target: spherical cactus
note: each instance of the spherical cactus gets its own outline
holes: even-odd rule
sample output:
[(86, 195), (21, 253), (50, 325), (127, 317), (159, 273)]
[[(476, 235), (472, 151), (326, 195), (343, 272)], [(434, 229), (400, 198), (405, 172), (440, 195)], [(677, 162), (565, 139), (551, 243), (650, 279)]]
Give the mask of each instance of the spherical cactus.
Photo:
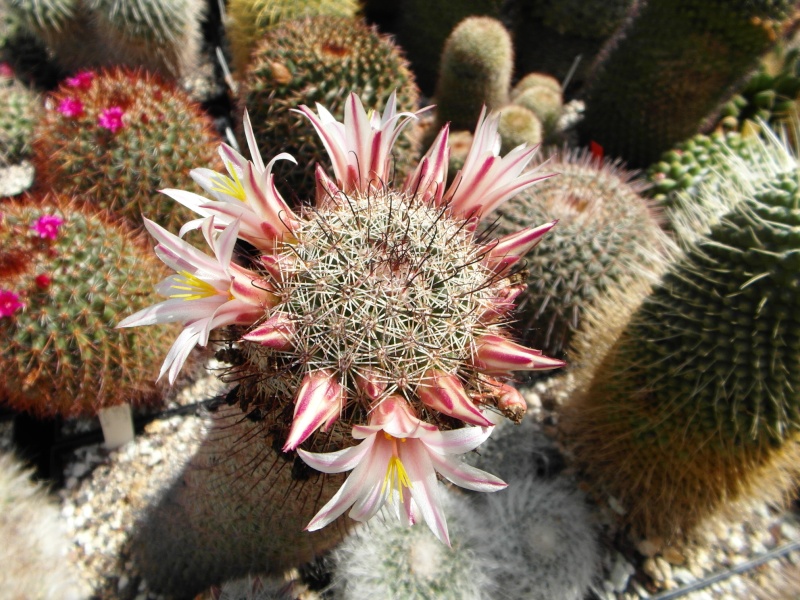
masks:
[(79, 582), (77, 569), (68, 558), (70, 544), (55, 501), (48, 496), (43, 486), (36, 484), (18, 461), (6, 453), (0, 456), (0, 505), (3, 509), (0, 513), (0, 536), (3, 540), (0, 551), (3, 568), (0, 572), (0, 587), (7, 598), (35, 598), (39, 600), (78, 600), (88, 597), (88, 591)]
[(140, 224), (143, 211), (172, 225), (186, 221), (188, 213), (157, 192), (160, 188), (190, 184), (189, 172), (198, 161), (214, 162), (217, 137), (212, 128), (212, 120), (178, 88), (156, 76), (124, 69), (113, 69), (99, 73), (83, 72), (66, 80), (49, 99), (48, 109), (35, 130), (33, 160), (42, 188), (85, 199)]
[(4, 341), (0, 354), (0, 368), (5, 375), (0, 386), (0, 397), (13, 408), (41, 415), (92, 415), (99, 408), (124, 403), (137, 403), (159, 400), (160, 394), (154, 382), (160, 359), (167, 347), (162, 337), (155, 333), (114, 330), (118, 316), (145, 301), (153, 283), (162, 272), (147, 243), (96, 209), (51, 197), (29, 205), (15, 203), (4, 205), (0, 233), (0, 333)]
[(473, 130), (484, 105), (490, 110), (498, 110), (507, 103), (513, 66), (513, 47), (509, 33), (498, 20), (488, 17), (469, 17), (458, 24), (447, 39), (442, 52), (440, 70), (436, 88), (437, 116), (440, 125), (449, 122), (453, 130)]
[(499, 131), (502, 141), (501, 152), (506, 153), (521, 144), (536, 145), (542, 142), (543, 134), (542, 124), (538, 117), (530, 110), (522, 106), (508, 105), (500, 110), (501, 116), (499, 124)]
[[(397, 103), (402, 110), (414, 110), (418, 93), (413, 77), (397, 47), (390, 40), (360, 21), (351, 19), (319, 17), (286, 23), (268, 32), (255, 51), (245, 77), (239, 101), (241, 109), (248, 109), (258, 143), (274, 152), (286, 151), (293, 155), (300, 168), (277, 168), (279, 186), (284, 182), (301, 201), (312, 198), (315, 190), (314, 170), (316, 164), (325, 162), (325, 148), (309, 123), (299, 114), (290, 110), (303, 105), (324, 104), (337, 119), (343, 116), (346, 96), (341, 90), (354, 90), (366, 103), (379, 109), (392, 91), (397, 90)], [(407, 133), (395, 148), (395, 167), (401, 172), (416, 155), (416, 149)]]
[(40, 101), (37, 95), (12, 78), (0, 75), (0, 165), (4, 165), (16, 163), (29, 156), (31, 152), (30, 142), (34, 125), (40, 111)]
[(512, 101), (516, 98), (516, 96), (530, 88), (541, 87), (547, 88), (563, 97), (563, 92), (561, 84), (555, 77), (546, 73), (533, 72), (526, 75), (515, 84), (510, 93)]
[(540, 220), (559, 220), (548, 245), (535, 247), (527, 253), (528, 285), (521, 298), (518, 327), (529, 342), (551, 353), (561, 355), (568, 350), (571, 336), (579, 325), (582, 312), (610, 289), (620, 284), (631, 272), (643, 269), (654, 269), (661, 263), (660, 254), (668, 242), (651, 207), (640, 196), (641, 184), (632, 181), (633, 174), (622, 170), (617, 163), (599, 161), (586, 153), (568, 153), (551, 159), (547, 166), (560, 173), (512, 200), (499, 210), (497, 232), (503, 233)]
[(359, 3), (355, 0), (304, 0), (299, 2), (295, 0), (229, 0), (227, 8), (228, 19), (226, 28), (231, 49), (234, 69), (237, 75), (243, 78), (253, 49), (269, 29), (281, 22), (316, 16), (354, 18), (359, 9)]
[(789, 29), (798, 19), (794, 0), (739, 0), (732, 2), (725, 0), (668, 0), (644, 3), (639, 12), (595, 66), (590, 80), (583, 92), (587, 107), (580, 129), (583, 139), (596, 141), (611, 155), (622, 157), (632, 166), (647, 166), (675, 144), (697, 133), (713, 111), (730, 96), (732, 87), (757, 66), (759, 57), (773, 46), (783, 29)]
[(492, 578), (494, 563), (487, 560), (482, 548), (486, 541), (485, 536), (495, 535), (486, 521), (486, 515), (478, 512), (468, 499), (453, 491), (443, 496), (443, 508), (452, 527), (452, 543), (450, 547), (441, 544), (425, 526), (406, 527), (398, 524), (391, 514), (382, 514), (367, 525), (353, 532), (333, 553), (333, 576), (335, 595), (339, 600), (357, 600), (367, 598), (439, 598), (443, 600), (481, 600), (487, 598), (504, 596), (502, 588), (498, 588)]
[(93, 14), (93, 24), (107, 54), (93, 64), (125, 65), (143, 68), (148, 71), (168, 76), (180, 76), (188, 74), (198, 66), (201, 41), (201, 21), (205, 7), (203, 0), (148, 0), (133, 2), (129, 0), (85, 0)]
[[(730, 166), (725, 184), (700, 193), (701, 206), (720, 205), (696, 223), (706, 223), (706, 231), (687, 244), (684, 252), (625, 322), (601, 345), (588, 329), (579, 345), (588, 367), (565, 420), (581, 464), (627, 509), (625, 521), (640, 533), (667, 537), (690, 532), (696, 524), (745, 494), (784, 494), (796, 484), (800, 411), (796, 390), (800, 384), (800, 328), (797, 290), (800, 286), (800, 217), (797, 210), (800, 187), (796, 156), (786, 171), (786, 149), (772, 140), (773, 159), (752, 167), (743, 162)], [(604, 309), (604, 315), (620, 312), (619, 302)], [(608, 332), (610, 319), (598, 318)], [(608, 353), (597, 352), (600, 345), (608, 346)]]
[(518, 91), (513, 97), (513, 104), (524, 107), (532, 111), (541, 121), (548, 131), (552, 131), (563, 109), (563, 98), (560, 90), (557, 91), (548, 86), (539, 86), (529, 85), (524, 89)]

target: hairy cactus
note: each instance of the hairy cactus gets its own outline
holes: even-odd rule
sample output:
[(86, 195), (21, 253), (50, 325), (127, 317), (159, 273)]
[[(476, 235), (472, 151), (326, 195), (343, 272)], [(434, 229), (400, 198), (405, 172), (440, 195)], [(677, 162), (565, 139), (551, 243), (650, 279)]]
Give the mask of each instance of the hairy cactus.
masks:
[(274, 446), (274, 437), (267, 426), (237, 409), (223, 404), (214, 409), (210, 430), (195, 455), (175, 478), (174, 482), (144, 513), (135, 526), (132, 541), (132, 560), (152, 589), (183, 597), (193, 597), (211, 586), (252, 573), (279, 575), (287, 569), (299, 566), (344, 539), (346, 522), (311, 534), (302, 530), (319, 506), (323, 495), (332, 493), (341, 482), (341, 477), (314, 473), (297, 458), (282, 454)]
[(85, 0), (93, 15), (93, 25), (102, 44), (103, 57), (98, 58), (92, 65), (104, 64), (125, 65), (132, 67), (140, 67), (148, 71), (168, 76), (181, 76), (190, 72), (198, 65), (201, 42), (201, 25), (205, 4), (202, 0)]
[(436, 88), (437, 108), (437, 117), (440, 125), (449, 122), (453, 130), (473, 130), (484, 105), (489, 110), (498, 110), (507, 103), (513, 67), (513, 48), (509, 33), (498, 20), (488, 17), (469, 17), (458, 24), (447, 39), (442, 52), (440, 70)]
[(584, 139), (596, 141), (611, 155), (623, 157), (631, 166), (647, 166), (675, 144), (697, 133), (710, 114), (730, 96), (732, 87), (757, 66), (759, 57), (773, 46), (782, 29), (791, 25), (796, 17), (796, 3), (791, 0), (714, 0), (666, 0), (644, 3), (637, 16), (595, 67), (591, 80), (583, 92), (588, 106), (579, 128)]
[(66, 80), (49, 99), (48, 107), (35, 132), (33, 162), (41, 179), (38, 183), (45, 189), (87, 200), (138, 223), (143, 212), (172, 225), (184, 222), (188, 214), (156, 191), (165, 187), (189, 184), (189, 170), (199, 161), (213, 162), (217, 140), (210, 118), (179, 89), (156, 76), (120, 68), (96, 73), (84, 72)]
[(501, 116), (499, 124), (499, 131), (502, 141), (501, 152), (506, 153), (521, 144), (536, 145), (542, 142), (543, 134), (542, 124), (537, 115), (525, 107), (516, 105), (507, 105), (500, 110)]
[(228, 19), (226, 27), (231, 48), (234, 71), (243, 78), (253, 49), (269, 29), (281, 22), (316, 16), (354, 18), (359, 9), (359, 3), (355, 0), (304, 0), (299, 2), (295, 0), (229, 0), (227, 10)]
[(30, 141), (35, 122), (38, 116), (40, 103), (38, 96), (13, 78), (0, 75), (0, 165), (4, 165), (16, 163), (29, 156), (31, 152)]
[(563, 94), (560, 84), (553, 78), (543, 74), (531, 73), (525, 77), (511, 90), (511, 104), (523, 107), (533, 112), (543, 125), (543, 139), (546, 144), (553, 144), (559, 141), (558, 121), (564, 111)]
[(0, 390), (0, 397), (12, 407), (39, 415), (92, 415), (98, 408), (119, 404), (158, 400), (160, 396), (154, 383), (159, 361), (168, 346), (158, 334), (147, 332), (128, 332), (114, 329), (118, 314), (142, 303), (162, 271), (145, 241), (95, 209), (50, 197), (30, 205), (15, 203), (4, 205), (0, 233), (0, 332), (4, 341), (0, 353), (0, 369), (4, 374)]
[[(299, 114), (290, 110), (303, 105), (324, 104), (337, 119), (343, 116), (346, 96), (341, 90), (353, 90), (368, 104), (379, 109), (392, 91), (397, 90), (398, 105), (403, 110), (414, 110), (418, 94), (413, 76), (398, 49), (390, 40), (360, 21), (351, 19), (319, 17), (285, 23), (268, 32), (255, 51), (245, 77), (240, 99), (240, 107), (249, 111), (256, 138), (261, 146), (275, 153), (285, 151), (293, 155), (300, 168), (277, 166), (278, 179), (302, 201), (313, 197), (315, 189), (314, 169), (316, 164), (326, 162), (324, 145), (315, 134), (312, 126)], [(408, 134), (404, 134), (400, 144), (395, 146), (395, 168), (402, 171), (416, 155), (416, 149)]]
[(28, 598), (40, 600), (78, 600), (87, 597), (87, 591), (79, 584), (77, 570), (68, 560), (69, 546), (64, 525), (61, 521), (56, 502), (49, 498), (43, 487), (33, 482), (30, 475), (17, 460), (7, 454), (0, 454), (0, 505), (3, 509), (0, 513), (0, 537), (3, 541), (0, 552), (3, 568), (0, 572), (0, 587), (7, 598), (17, 599)]
[(795, 484), (798, 453), (800, 333), (797, 289), (800, 285), (800, 220), (797, 209), (800, 190), (797, 159), (774, 139), (765, 148), (771, 158), (750, 165), (741, 160), (731, 167), (725, 184), (701, 193), (693, 203), (703, 215), (691, 221), (695, 227), (706, 226), (703, 232), (681, 236), (688, 241), (684, 252), (627, 320), (615, 327), (608, 315), (622, 313), (619, 302), (601, 309), (592, 324), (603, 324), (593, 333), (588, 328), (577, 342), (588, 367), (565, 421), (579, 461), (627, 509), (626, 520), (639, 533), (666, 536), (688, 533), (699, 522), (742, 495), (786, 493)]
[(531, 190), (520, 195), (501, 208), (497, 220), (497, 233), (504, 233), (534, 222), (559, 219), (548, 245), (535, 247), (526, 254), (528, 285), (521, 298), (518, 327), (529, 342), (551, 353), (562, 355), (568, 350), (573, 332), (578, 328), (582, 313), (610, 289), (621, 284), (632, 272), (644, 269), (655, 269), (661, 262), (660, 253), (668, 243), (650, 206), (639, 194), (643, 186), (632, 180), (633, 174), (623, 170), (614, 162), (600, 162), (587, 153), (567, 153), (546, 163), (560, 175), (544, 181)]
[(486, 521), (487, 515), (479, 513), (466, 497), (451, 491), (444, 496), (443, 507), (451, 528), (452, 546), (448, 547), (441, 544), (427, 527), (421, 526), (405, 527), (397, 523), (393, 514), (380, 514), (371, 522), (353, 532), (333, 553), (334, 596), (339, 600), (358, 600), (366, 598), (434, 598), (445, 600), (481, 600), (505, 595), (493, 579), (494, 562), (489, 562), (483, 551), (485, 536), (495, 535)]
[(470, 16), (482, 16), (499, 18), (503, 0), (462, 0), (458, 2), (447, 0), (406, 0), (397, 21), (397, 41), (406, 52), (421, 89), (428, 95), (433, 94), (439, 71), (439, 64), (437, 59), (441, 54), (446, 40), (458, 23)]

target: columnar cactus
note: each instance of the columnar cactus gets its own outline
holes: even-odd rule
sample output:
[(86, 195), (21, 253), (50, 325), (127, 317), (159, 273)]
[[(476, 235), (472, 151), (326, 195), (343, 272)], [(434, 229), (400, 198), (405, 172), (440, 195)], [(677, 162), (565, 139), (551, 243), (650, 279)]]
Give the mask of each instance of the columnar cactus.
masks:
[(359, 3), (355, 0), (304, 0), (299, 2), (295, 0), (230, 0), (228, 3), (226, 28), (231, 49), (234, 69), (237, 75), (243, 78), (253, 49), (269, 29), (282, 22), (316, 16), (354, 18), (359, 8)]
[[(614, 331), (610, 319), (600, 318), (605, 330), (585, 333), (582, 355), (589, 365), (567, 421), (578, 459), (597, 480), (627, 508), (626, 521), (639, 532), (668, 536), (689, 532), (696, 523), (744, 494), (790, 490), (796, 469), (800, 407), (796, 391), (800, 382), (800, 328), (796, 317), (800, 312), (796, 290), (800, 284), (800, 220), (797, 209), (800, 184), (796, 160), (775, 140), (768, 146), (773, 160), (758, 161), (755, 167), (742, 162), (730, 169), (727, 184), (699, 196), (704, 215), (693, 223), (707, 225), (625, 323)], [(621, 313), (618, 301), (602, 313)]]
[[(565, 364), (512, 341), (506, 323), (519, 289), (513, 266), (555, 223), (538, 224), (497, 239), (475, 233), (479, 221), (512, 196), (544, 177), (536, 170), (525, 170), (536, 149), (520, 146), (504, 157), (498, 156), (497, 116), (481, 117), (475, 131), (475, 143), (451, 186), (446, 186), (448, 128), (444, 128), (420, 163), (400, 185), (391, 181), (391, 150), (402, 129), (417, 115), (397, 112), (394, 94), (383, 112), (368, 116), (356, 94), (349, 94), (341, 123), (323, 107), (299, 109), (322, 138), (334, 169), (332, 177), (317, 169), (315, 204), (293, 211), (276, 190), (272, 166), (279, 156), (264, 164), (247, 117), (244, 126), (251, 156), (249, 161), (227, 145), (220, 146), (229, 174), (199, 169), (192, 174), (212, 199), (178, 190), (164, 190), (173, 199), (194, 209), (202, 218), (182, 228), (200, 227), (215, 257), (206, 255), (154, 223), (146, 222), (164, 260), (178, 271), (157, 288), (168, 300), (123, 319), (121, 328), (177, 320), (185, 323), (161, 370), (173, 382), (192, 347), (209, 343), (211, 331), (222, 327), (220, 338), (234, 344), (225, 354), (231, 365), (223, 379), (237, 384), (228, 397), (252, 420), (263, 423), (260, 443), (296, 457), (297, 475), (354, 471), (304, 528), (319, 531), (347, 511), (355, 521), (368, 521), (386, 503), (396, 506), (402, 523), (424, 520), (439, 540), (450, 543), (446, 521), (439, 504), (438, 473), (459, 486), (476, 491), (499, 491), (505, 483), (459, 459), (487, 439), (500, 416), (520, 419), (526, 402), (508, 382), (513, 371), (554, 369)], [(231, 262), (237, 238), (252, 247), (250, 252)], [(291, 536), (297, 523), (282, 524), (284, 534)], [(324, 490), (312, 498), (328, 498)]]
[(78, 196), (140, 224), (142, 211), (157, 216), (171, 225), (184, 221), (188, 213), (177, 210), (155, 191), (163, 187), (189, 184), (188, 169), (198, 161), (211, 162), (217, 137), (211, 119), (177, 87), (155, 75), (119, 68), (97, 73), (83, 72), (67, 79), (49, 99), (48, 109), (35, 131), (33, 160), (43, 188), (67, 195)]
[(116, 315), (132, 305), (142, 306), (148, 291), (163, 271), (153, 258), (145, 240), (94, 208), (69, 203), (64, 199), (51, 197), (26, 205), (15, 203), (4, 205), (0, 233), (0, 331), (4, 342), (0, 350), (0, 369), (4, 374), (0, 387), (0, 398), (14, 408), (43, 416), (62, 415), (93, 415), (98, 408), (123, 403), (136, 403), (161, 400), (153, 380), (158, 368), (157, 361), (167, 347), (156, 333), (114, 330)]
[(584, 92), (587, 108), (580, 129), (584, 138), (599, 143), (610, 154), (622, 157), (634, 166), (646, 166), (675, 144), (697, 133), (709, 115), (730, 97), (732, 87), (757, 66), (759, 57), (772, 47), (783, 29), (790, 26), (797, 17), (795, 1), (789, 0), (715, 0), (668, 0), (644, 3), (638, 14), (596, 67)]
[(528, 342), (553, 354), (561, 355), (568, 351), (572, 334), (579, 326), (582, 313), (612, 288), (622, 284), (629, 275), (643, 269), (657, 269), (661, 262), (661, 253), (669, 243), (652, 208), (639, 194), (643, 186), (632, 179), (634, 174), (625, 171), (616, 163), (599, 161), (587, 153), (567, 153), (558, 157), (552, 157), (547, 164), (559, 174), (513, 199), (500, 209), (496, 224), (498, 234), (507, 233), (528, 224), (545, 220), (558, 220), (559, 224), (553, 233), (549, 244), (532, 248), (525, 257), (528, 276), (526, 289), (521, 295), (518, 327)]
[(449, 122), (454, 130), (473, 130), (484, 104), (490, 110), (496, 110), (507, 104), (513, 66), (513, 48), (510, 35), (498, 20), (488, 17), (469, 17), (458, 24), (447, 39), (442, 52), (439, 76), (436, 87), (437, 117), (440, 125)]
[[(415, 107), (418, 95), (413, 76), (398, 48), (392, 41), (364, 23), (355, 19), (319, 17), (285, 23), (268, 32), (255, 50), (245, 76), (240, 96), (240, 106), (249, 110), (255, 136), (260, 144), (276, 152), (285, 151), (293, 155), (300, 168), (289, 170), (278, 167), (278, 182), (284, 181), (300, 201), (309, 200), (314, 194), (314, 170), (316, 164), (325, 162), (325, 145), (315, 134), (311, 125), (294, 110), (303, 105), (323, 104), (337, 118), (343, 117), (346, 99), (341, 90), (354, 90), (370, 104), (380, 108), (387, 97), (396, 89), (399, 107), (410, 109)], [(404, 133), (399, 144), (395, 146), (395, 168), (402, 172), (418, 154), (409, 133)]]

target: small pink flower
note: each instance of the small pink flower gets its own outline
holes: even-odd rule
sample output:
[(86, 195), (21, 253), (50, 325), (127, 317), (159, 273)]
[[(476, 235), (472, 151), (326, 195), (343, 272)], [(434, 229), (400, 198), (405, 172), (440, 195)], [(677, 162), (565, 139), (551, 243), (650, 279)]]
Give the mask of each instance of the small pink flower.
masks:
[(98, 118), (98, 125), (114, 133), (115, 133), (124, 126), (122, 119), (124, 112), (122, 108), (118, 106), (114, 106), (103, 110)]
[(37, 233), (40, 238), (54, 240), (57, 236), (59, 227), (65, 222), (60, 217), (53, 215), (41, 215), (31, 227), (31, 229)]
[(75, 118), (84, 115), (84, 108), (81, 101), (72, 97), (67, 97), (62, 99), (58, 106), (57, 110), (66, 117)]
[(0, 62), (0, 76), (5, 77), (13, 77), (14, 73), (10, 65), (6, 62)]
[(0, 318), (6, 317), (10, 317), (17, 311), (23, 308), (24, 304), (19, 299), (19, 295), (13, 292), (6, 290), (0, 290)]
[(66, 84), (70, 87), (75, 87), (84, 90), (89, 89), (94, 78), (94, 73), (90, 71), (81, 71), (72, 77), (66, 78)]

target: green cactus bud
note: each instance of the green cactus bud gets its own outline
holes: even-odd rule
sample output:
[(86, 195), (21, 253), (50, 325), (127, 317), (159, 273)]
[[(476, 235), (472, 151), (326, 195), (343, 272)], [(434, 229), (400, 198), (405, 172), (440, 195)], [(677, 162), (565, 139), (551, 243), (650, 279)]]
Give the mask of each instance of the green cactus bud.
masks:
[(440, 71), (436, 89), (438, 123), (443, 124), (449, 121), (453, 130), (472, 130), (477, 122), (483, 106), (490, 110), (498, 110), (507, 103), (513, 65), (513, 49), (510, 35), (500, 22), (489, 17), (469, 17), (457, 25), (446, 41), (442, 54)]
[(35, 122), (40, 111), (40, 101), (36, 94), (29, 90), (18, 81), (0, 75), (0, 165), (15, 164), (30, 155), (32, 149), (30, 143)]
[(668, 0), (644, 3), (637, 16), (595, 67), (592, 78), (584, 92), (587, 107), (580, 129), (583, 139), (598, 142), (609, 154), (622, 157), (632, 166), (647, 166), (672, 145), (697, 133), (707, 118), (731, 94), (731, 87), (757, 66), (759, 57), (773, 46), (781, 29), (795, 21), (795, 4), (792, 0), (760, 1), (694, 0), (690, 2)]
[(507, 233), (532, 224), (558, 219), (558, 223), (550, 233), (547, 244), (535, 247), (525, 256), (528, 273), (528, 287), (521, 297), (518, 328), (523, 332), (527, 342), (549, 354), (563, 355), (570, 345), (571, 337), (580, 324), (582, 314), (610, 290), (624, 282), (633, 272), (642, 269), (655, 269), (661, 262), (660, 253), (668, 244), (652, 209), (640, 195), (642, 184), (632, 181), (633, 174), (622, 170), (618, 163), (600, 162), (587, 153), (569, 153), (549, 160), (546, 167), (559, 175), (545, 180), (510, 201), (498, 210), (497, 233)]
[(36, 128), (33, 162), (42, 178), (41, 186), (63, 194), (80, 197), (122, 215), (136, 223), (141, 223), (142, 212), (174, 227), (187, 221), (192, 214), (156, 190), (190, 185), (189, 171), (199, 162), (214, 163), (218, 139), (211, 119), (173, 83), (169, 83), (154, 75), (119, 68), (96, 73), (89, 72), (61, 84), (48, 103), (48, 109)]
[(767, 155), (750, 165), (739, 160), (728, 166), (725, 185), (702, 190), (698, 199), (686, 201), (697, 208), (699, 217), (688, 224), (696, 228), (694, 237), (685, 235), (685, 250), (638, 306), (634, 302), (630, 317), (614, 329), (606, 315), (621, 312), (619, 301), (604, 308), (593, 324), (603, 323), (605, 332), (583, 332), (579, 345), (588, 366), (567, 420), (579, 460), (627, 510), (626, 522), (642, 534), (668, 536), (687, 534), (698, 523), (741, 497), (756, 494), (776, 497), (794, 488), (797, 472), (800, 405), (796, 391), (800, 383), (800, 295), (796, 294), (800, 284), (800, 177), (796, 157), (774, 138), (760, 150)]
[(498, 130), (502, 139), (501, 151), (504, 155), (520, 144), (526, 144), (530, 146), (534, 146), (542, 142), (543, 134), (542, 124), (536, 114), (524, 107), (511, 104), (501, 109), (501, 117)]
[(143, 68), (151, 72), (169, 76), (178, 76), (187, 74), (197, 67), (201, 42), (200, 22), (206, 5), (200, 0), (139, 0), (135, 2), (128, 0), (86, 0), (94, 18), (93, 24), (104, 47), (108, 54), (93, 64), (112, 64)]
[(293, 0), (229, 0), (227, 8), (228, 19), (226, 27), (231, 48), (233, 66), (238, 76), (243, 78), (252, 52), (257, 44), (269, 29), (281, 22), (317, 16), (354, 18), (359, 8), (357, 0), (304, 0), (300, 2)]
[(148, 302), (150, 289), (163, 272), (145, 240), (130, 233), (127, 228), (87, 205), (70, 204), (62, 198), (48, 197), (32, 205), (10, 204), (4, 206), (0, 232), (0, 290), (12, 302), (0, 315), (0, 330), (4, 343), (0, 349), (0, 368), (5, 375), (0, 386), (0, 395), (11, 407), (40, 415), (91, 415), (99, 408), (120, 404), (159, 401), (160, 393), (154, 383), (164, 353), (170, 342), (157, 332), (114, 329), (119, 315)]
[(539, 87), (544, 87), (552, 90), (561, 96), (563, 96), (562, 86), (556, 78), (549, 74), (536, 72), (528, 74), (521, 79), (517, 83), (512, 89), (510, 94), (512, 101), (520, 94), (530, 88)]
[[(342, 90), (355, 91), (365, 104), (380, 110), (392, 91), (397, 90), (397, 105), (404, 110), (414, 110), (418, 93), (413, 77), (399, 51), (389, 38), (380, 35), (361, 21), (351, 19), (319, 17), (286, 23), (270, 30), (255, 50), (242, 87), (239, 103), (242, 110), (247, 108), (259, 146), (273, 152), (290, 152), (300, 167), (275, 165), (280, 188), (282, 181), (303, 201), (314, 196), (314, 165), (327, 163), (327, 155), (323, 145), (306, 119), (291, 110), (305, 104), (311, 107), (320, 102), (338, 119), (343, 118), (345, 95)], [(406, 133), (395, 148), (396, 167), (400, 172), (415, 157), (416, 151), (410, 135)]]

